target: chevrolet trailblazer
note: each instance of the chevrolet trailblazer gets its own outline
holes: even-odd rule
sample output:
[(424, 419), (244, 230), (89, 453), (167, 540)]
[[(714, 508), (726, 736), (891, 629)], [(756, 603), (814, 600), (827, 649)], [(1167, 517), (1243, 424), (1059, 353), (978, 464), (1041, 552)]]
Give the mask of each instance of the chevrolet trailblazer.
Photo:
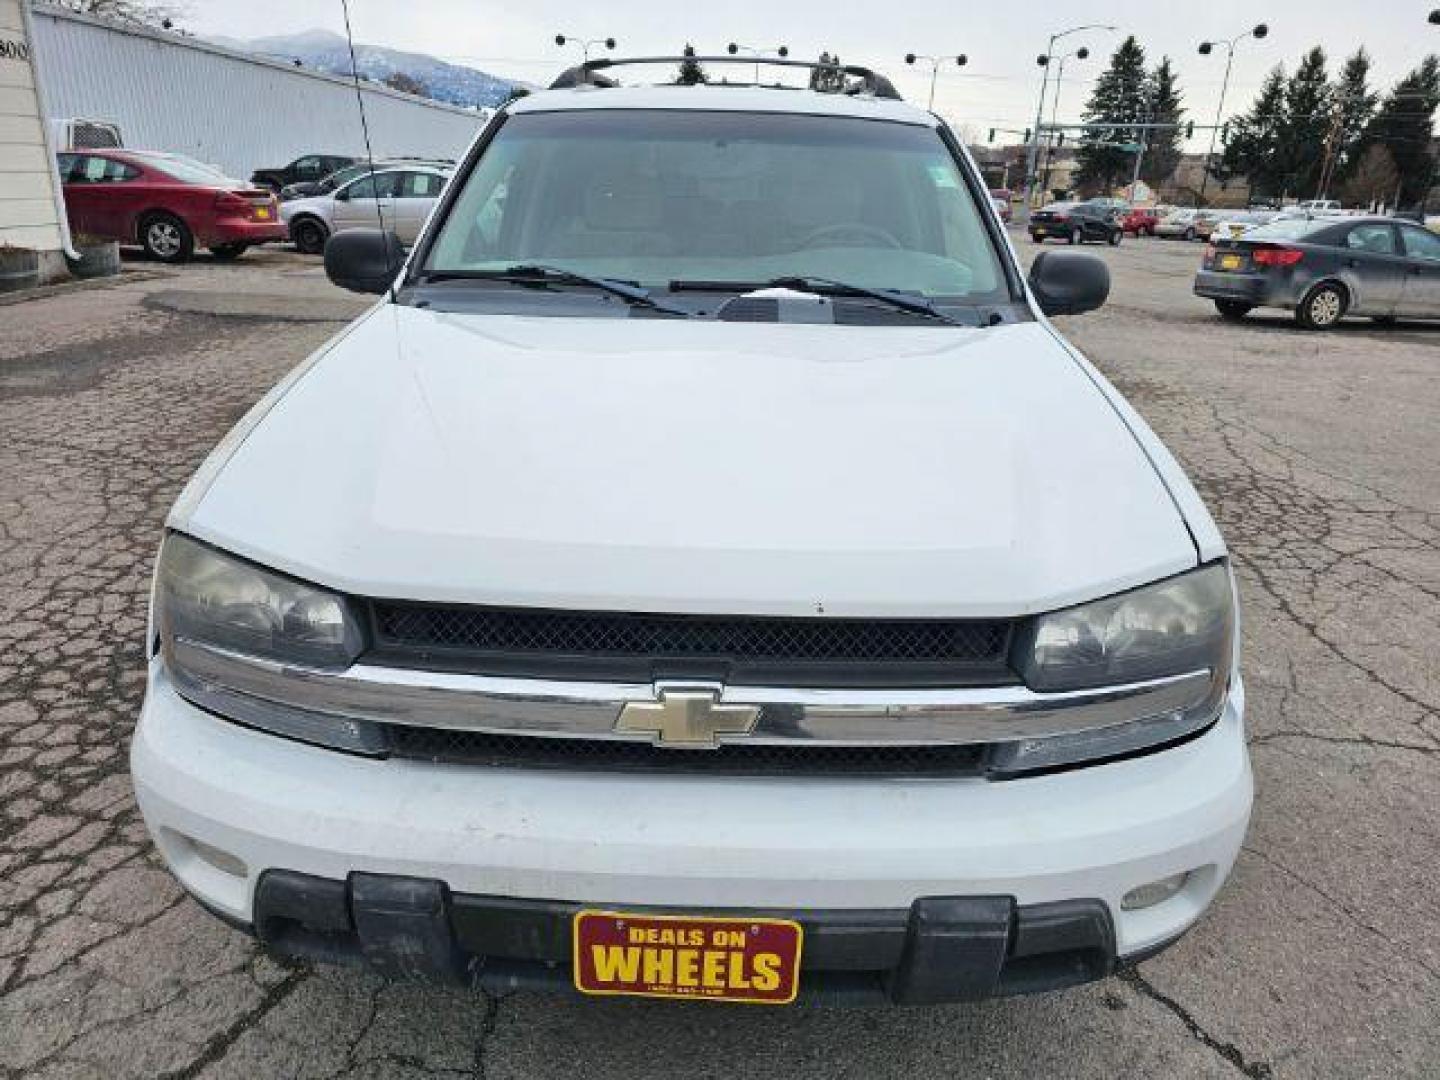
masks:
[(779, 1004), (799, 994), (932, 1004), (1075, 985), (1158, 952), (1196, 923), (1223, 884), (1245, 834), (1251, 803), (1234, 585), (1224, 543), (1192, 486), (1143, 420), (1046, 318), (1098, 308), (1110, 288), (1104, 261), (1076, 251), (1043, 252), (1024, 277), (973, 162), (940, 118), (899, 101), (887, 79), (857, 67), (839, 72), (846, 93), (731, 85), (618, 86), (609, 60), (586, 64), (502, 110), (476, 140), (407, 258), (393, 235), (360, 228), (333, 236), (324, 255), (332, 280), (379, 297), (373, 307), (282, 381), (211, 454), (170, 512), (154, 582), (147, 695), (133, 744), (132, 773), (147, 825), (173, 873), (200, 903), (280, 955), (365, 964), (387, 974), (433, 981)]

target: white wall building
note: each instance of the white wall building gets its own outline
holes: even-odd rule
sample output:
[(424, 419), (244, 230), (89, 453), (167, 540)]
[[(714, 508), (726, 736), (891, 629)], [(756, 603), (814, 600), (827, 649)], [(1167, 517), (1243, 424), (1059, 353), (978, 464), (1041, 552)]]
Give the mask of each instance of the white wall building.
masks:
[(0, 250), (18, 248), (39, 253), (42, 279), (65, 275), (63, 252), (69, 242), (52, 149), (48, 144), (41, 90), (29, 23), (21, 0), (0, 0)]
[[(238, 52), (178, 34), (96, 19), (37, 3), (32, 20), (46, 103), (51, 118), (81, 117), (118, 123), (126, 146), (180, 153), (219, 166), (230, 175), (246, 180), (255, 168), (280, 166), (307, 152), (363, 155), (365, 147), (354, 87), (349, 80)], [(418, 98), (374, 84), (361, 83), (374, 155), (408, 155), (458, 158), (484, 122), (484, 113)], [(18, 0), (0, 0), (1, 12)]]

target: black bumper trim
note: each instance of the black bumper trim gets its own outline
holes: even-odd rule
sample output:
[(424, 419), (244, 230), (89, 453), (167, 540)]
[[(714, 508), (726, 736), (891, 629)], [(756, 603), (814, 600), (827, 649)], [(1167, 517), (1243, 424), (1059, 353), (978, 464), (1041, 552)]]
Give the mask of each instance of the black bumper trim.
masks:
[[(1047, 991), (1101, 979), (1117, 968), (1114, 928), (1108, 907), (1096, 898), (1020, 906), (1009, 896), (920, 897), (907, 909), (782, 910), (706, 908), (704, 915), (792, 916), (805, 926), (801, 995), (807, 999), (932, 1004)], [(283, 870), (263, 872), (256, 888), (253, 931), (272, 954), (285, 958), (366, 966), (393, 978), (494, 989), (570, 989), (570, 921), (582, 904), (452, 893), (441, 881), (355, 872), (344, 882)], [(646, 910), (643, 906), (620, 904), (623, 910)]]

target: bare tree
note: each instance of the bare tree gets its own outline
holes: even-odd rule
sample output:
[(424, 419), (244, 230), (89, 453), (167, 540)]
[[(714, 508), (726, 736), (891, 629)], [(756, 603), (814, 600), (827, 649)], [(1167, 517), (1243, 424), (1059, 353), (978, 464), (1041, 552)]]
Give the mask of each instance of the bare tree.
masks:
[(1342, 187), (1343, 198), (1348, 202), (1359, 205), (1393, 201), (1400, 181), (1400, 175), (1393, 156), (1387, 147), (1379, 143), (1372, 143), (1364, 152)]
[(166, 0), (52, 0), (60, 7), (81, 14), (107, 19), (161, 28), (168, 30), (176, 28), (177, 24), (190, 13), (185, 3)]
[(384, 79), (384, 85), (396, 91), (422, 97), (428, 96), (424, 85), (412, 76), (404, 72), (397, 71), (392, 73)]

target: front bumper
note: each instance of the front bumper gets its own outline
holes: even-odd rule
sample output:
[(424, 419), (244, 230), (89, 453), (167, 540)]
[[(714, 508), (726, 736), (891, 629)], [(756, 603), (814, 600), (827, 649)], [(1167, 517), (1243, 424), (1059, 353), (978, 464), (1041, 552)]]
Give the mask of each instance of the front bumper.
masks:
[[(708, 909), (693, 914), (727, 917), (798, 917), (804, 928), (801, 990), (806, 999), (932, 1004), (1029, 993), (1077, 985), (1109, 975), (1117, 965), (1113, 925), (1107, 906), (1095, 899), (1020, 906), (1006, 896), (920, 897), (906, 910), (810, 910), (806, 912)], [(469, 985), (497, 991), (514, 989), (559, 990), (571, 987), (572, 921), (583, 905), (452, 893), (438, 880), (355, 873), (343, 882), (273, 869), (262, 875), (255, 895), (254, 924), (241, 927), (257, 935), (272, 953), (287, 958), (367, 966), (389, 976), (430, 983)]]
[[(232, 922), (255, 926), (267, 917), (256, 890), (267, 871), (293, 871), (346, 886), (356, 873), (432, 881), (444, 894), (626, 908), (823, 912), (909, 912), (920, 897), (1000, 898), (1021, 914), (1038, 905), (1093, 900), (1109, 914), (1108, 959), (1090, 974), (1174, 940), (1199, 918), (1229, 872), (1248, 823), (1253, 787), (1243, 736), (1243, 692), (1237, 683), (1216, 726), (1181, 746), (1129, 760), (1017, 780), (667, 775), (470, 767), (358, 758), (257, 733), (207, 714), (180, 698), (157, 662), (131, 752), (137, 797), (151, 833), (178, 879), (205, 905)], [(1123, 911), (1120, 898), (1135, 887), (1183, 872), (1191, 875), (1177, 895), (1143, 910)]]

